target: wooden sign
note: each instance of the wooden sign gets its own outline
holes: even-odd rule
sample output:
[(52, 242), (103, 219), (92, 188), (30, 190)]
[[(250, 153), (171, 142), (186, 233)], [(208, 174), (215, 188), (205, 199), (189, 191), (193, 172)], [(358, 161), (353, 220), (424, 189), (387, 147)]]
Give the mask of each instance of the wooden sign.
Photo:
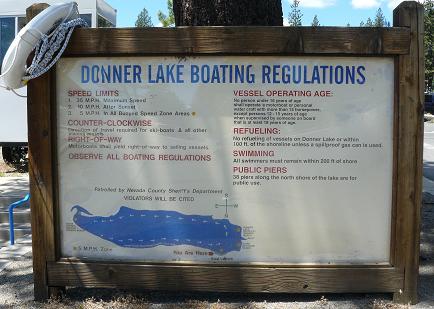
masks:
[(29, 127), (31, 195), (35, 292), (36, 299), (44, 299), (65, 286), (103, 287), (243, 292), (297, 293), (391, 292), (398, 303), (416, 302), (419, 246), (419, 209), (421, 200), (423, 91), (422, 7), (414, 2), (405, 2), (395, 9), (393, 28), (214, 27), (126, 29), (77, 29), (63, 57), (52, 71), (29, 84)]

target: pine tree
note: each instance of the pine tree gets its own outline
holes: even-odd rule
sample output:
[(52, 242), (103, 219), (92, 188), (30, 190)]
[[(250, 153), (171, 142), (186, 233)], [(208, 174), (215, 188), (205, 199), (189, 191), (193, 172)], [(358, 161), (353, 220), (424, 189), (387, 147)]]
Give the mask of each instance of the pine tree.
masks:
[(385, 17), (381, 9), (382, 8), (378, 8), (378, 10), (377, 10), (373, 24), (374, 27), (382, 27), (386, 26), (386, 22)]
[(291, 10), (289, 14), (288, 20), (289, 22), (289, 26), (301, 26), (302, 24), (302, 17), (303, 15), (300, 10), (299, 7), (300, 0), (293, 0), (293, 4), (291, 4)]
[(434, 0), (425, 0), (424, 5), (424, 35), (425, 57), (425, 69), (426, 91), (434, 91)]
[(163, 12), (159, 10), (158, 13), (158, 18), (163, 27), (170, 27), (175, 25), (175, 21), (173, 9), (173, 0), (167, 0), (167, 3), (168, 15), (164, 14)]
[(282, 0), (256, 0), (252, 1), (245, 0), (241, 1), (227, 0), (173, 0), (173, 9), (176, 26), (283, 26)]
[(390, 22), (387, 21), (383, 13), (381, 8), (378, 8), (378, 9), (374, 18), (374, 20), (372, 20), (369, 16), (366, 22), (366, 23), (362, 21), (361, 20), (360, 27), (390, 27)]
[(318, 15), (315, 15), (311, 24), (312, 27), (316, 27), (320, 26), (319, 20), (317, 16)]
[(135, 24), (136, 27), (153, 27), (153, 24), (150, 16), (149, 15), (149, 14), (145, 7), (138, 16), (136, 21)]

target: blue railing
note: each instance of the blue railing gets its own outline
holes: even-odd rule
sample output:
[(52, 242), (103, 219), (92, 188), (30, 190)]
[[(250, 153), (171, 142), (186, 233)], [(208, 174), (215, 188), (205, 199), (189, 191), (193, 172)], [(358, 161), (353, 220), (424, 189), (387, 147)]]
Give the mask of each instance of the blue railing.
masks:
[(30, 194), (27, 194), (24, 198), (20, 200), (9, 205), (9, 218), (10, 238), (10, 244), (13, 245), (14, 245), (15, 240), (14, 227), (14, 223), (13, 210), (17, 207), (29, 201), (30, 198)]

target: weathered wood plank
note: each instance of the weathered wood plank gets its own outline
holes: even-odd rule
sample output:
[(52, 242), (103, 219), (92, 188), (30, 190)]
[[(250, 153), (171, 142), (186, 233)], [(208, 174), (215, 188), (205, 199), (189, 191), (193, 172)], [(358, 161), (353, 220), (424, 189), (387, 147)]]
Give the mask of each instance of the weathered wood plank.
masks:
[(46, 260), (55, 261), (54, 224), (52, 191), (51, 146), (51, 126), (49, 101), (50, 99), (50, 83), (51, 77), (49, 73), (39, 78), (30, 82), (28, 86), (28, 92), (29, 96), (28, 103), (29, 156), (30, 202), (32, 219), (33, 259), (33, 264), (35, 288), (35, 299), (41, 300), (47, 298), (46, 276)]
[[(51, 131), (51, 114), (50, 110), (51, 84), (51, 74), (49, 73), (37, 79), (31, 81), (28, 85), (28, 102), (27, 106), (28, 116), (29, 163), (30, 192), (31, 196), (30, 201), (31, 213), (33, 262), (34, 294), (36, 300), (43, 300), (47, 298), (49, 294), (47, 283), (47, 272), (46, 261), (55, 261), (54, 224), (52, 191), (52, 170), (51, 161), (52, 157), (51, 152), (52, 142), (50, 133)], [(35, 4), (26, 10), (27, 20), (30, 20), (49, 5), (42, 3)]]
[(126, 264), (88, 263), (66, 261), (48, 264), (48, 281), (50, 285), (95, 287), (159, 289), (172, 290), (187, 290), (233, 292), (261, 292), (322, 293), (357, 292), (397, 292), (402, 286), (403, 274), (396, 269), (389, 267), (380, 268), (374, 267), (344, 268), (291, 268), (269, 267), (199, 266), (149, 265)]
[(191, 53), (214, 54), (302, 54), (336, 54), (371, 55), (383, 55), (406, 54), (409, 49), (409, 30), (405, 28), (378, 28), (302, 27), (181, 27), (177, 28), (142, 28), (120, 29), (77, 29), (74, 33), (64, 55), (69, 56), (125, 55), (154, 54), (176, 54)]
[(27, 22), (28, 22), (45, 9), (50, 6), (46, 3), (35, 3), (26, 9), (26, 16)]
[(394, 300), (401, 303), (417, 303), (417, 287), (419, 259), (420, 209), (421, 205), (422, 177), (423, 133), (423, 92), (424, 78), (423, 73), (424, 69), (423, 52), (423, 6), (416, 2), (403, 2), (394, 11), (394, 25), (410, 27), (411, 35), (411, 41), (409, 54), (398, 57), (398, 76), (399, 80), (398, 97), (399, 128), (397, 177), (398, 175), (396, 222), (395, 266), (404, 271), (404, 283), (401, 293), (394, 293)]

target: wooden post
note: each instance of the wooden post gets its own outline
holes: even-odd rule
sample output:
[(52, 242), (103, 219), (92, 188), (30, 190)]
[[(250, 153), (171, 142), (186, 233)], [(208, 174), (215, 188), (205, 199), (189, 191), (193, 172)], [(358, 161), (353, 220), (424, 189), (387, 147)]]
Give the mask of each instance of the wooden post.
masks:
[(48, 7), (50, 6), (46, 3), (35, 3), (26, 9), (26, 18), (28, 23), (31, 20), (38, 14)]
[(398, 152), (397, 175), (398, 179), (397, 188), (397, 205), (395, 266), (404, 271), (404, 285), (402, 290), (394, 295), (394, 301), (401, 303), (417, 303), (417, 285), (419, 265), (420, 218), (422, 183), (423, 130), (423, 96), (424, 74), (423, 31), (423, 7), (420, 3), (407, 1), (400, 4), (394, 11), (394, 26), (410, 28), (410, 49), (408, 54), (398, 56), (396, 64), (398, 80), (396, 84), (398, 88)]
[[(34, 292), (34, 296), (36, 300), (46, 300), (49, 296), (58, 292), (58, 288), (50, 289), (47, 282), (47, 261), (55, 261), (54, 224), (53, 206), (52, 165), (52, 136), (50, 104), (51, 90), (52, 80), (51, 73), (48, 73), (28, 83), (28, 102), (27, 109), (28, 113), (29, 167), (30, 189), (31, 198), (30, 201), (32, 221), (32, 237)], [(29, 21), (50, 5), (44, 3), (40, 3), (30, 6), (26, 11), (27, 21)]]

